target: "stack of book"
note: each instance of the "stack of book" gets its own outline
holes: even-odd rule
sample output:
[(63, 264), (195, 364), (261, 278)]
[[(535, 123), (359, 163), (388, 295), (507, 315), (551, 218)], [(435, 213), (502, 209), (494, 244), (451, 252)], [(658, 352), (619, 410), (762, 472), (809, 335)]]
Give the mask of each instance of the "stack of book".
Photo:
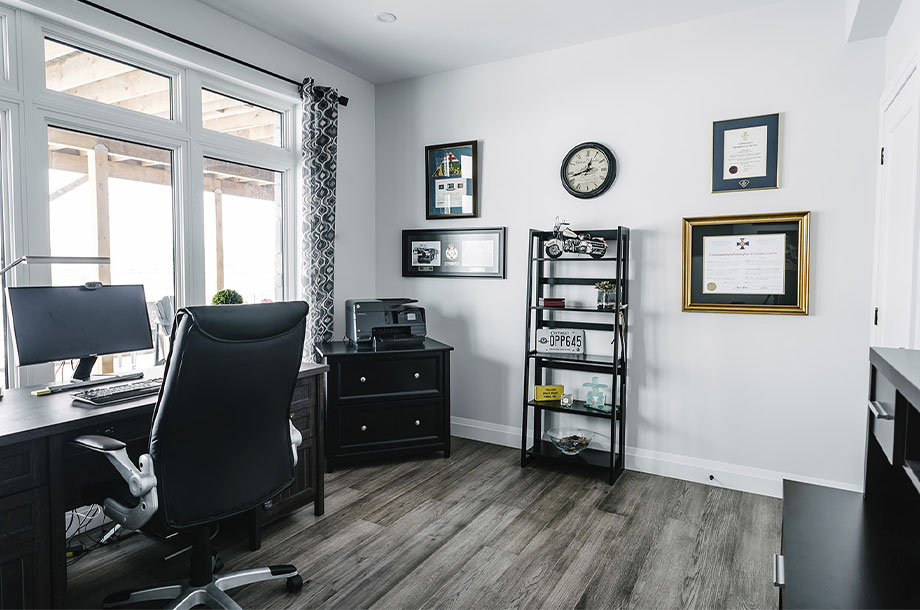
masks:
[(551, 297), (541, 297), (539, 300), (539, 305), (543, 307), (564, 308), (565, 306), (565, 298)]

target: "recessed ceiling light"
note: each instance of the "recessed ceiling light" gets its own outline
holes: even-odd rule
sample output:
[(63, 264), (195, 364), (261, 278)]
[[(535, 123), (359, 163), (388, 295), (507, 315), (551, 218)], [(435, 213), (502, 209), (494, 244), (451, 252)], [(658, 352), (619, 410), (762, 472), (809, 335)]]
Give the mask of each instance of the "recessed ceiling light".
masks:
[(396, 22), (397, 18), (395, 14), (388, 12), (381, 12), (376, 15), (375, 18), (378, 22), (385, 23), (391, 23)]

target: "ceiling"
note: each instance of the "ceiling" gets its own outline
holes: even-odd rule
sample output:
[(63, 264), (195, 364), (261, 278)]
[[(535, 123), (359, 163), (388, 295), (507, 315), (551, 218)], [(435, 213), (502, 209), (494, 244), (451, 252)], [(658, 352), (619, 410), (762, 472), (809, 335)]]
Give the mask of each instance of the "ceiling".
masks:
[[(411, 0), (198, 0), (203, 3), (376, 84), (390, 82), (485, 63), (768, 4), (777, 0), (459, 0), (441, 2)], [(387, 24), (376, 22), (375, 14), (389, 11), (397, 16), (397, 22)]]

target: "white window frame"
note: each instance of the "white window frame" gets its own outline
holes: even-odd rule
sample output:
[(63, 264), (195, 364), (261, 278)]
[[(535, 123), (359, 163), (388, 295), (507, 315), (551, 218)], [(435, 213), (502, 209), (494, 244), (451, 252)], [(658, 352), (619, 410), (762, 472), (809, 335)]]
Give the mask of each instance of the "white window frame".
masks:
[[(53, 126), (170, 150), (172, 154), (174, 283), (177, 307), (208, 302), (205, 287), (203, 158), (210, 157), (282, 173), (282, 270), (284, 299), (297, 298), (299, 261), (297, 232), (299, 212), (300, 108), (296, 87), (155, 33), (84, 6), (60, 0), (7, 0), (0, 7), (0, 174), (4, 225), (3, 244), (6, 261), (27, 253), (38, 254), (50, 252), (47, 159), (47, 129)], [(168, 119), (45, 89), (44, 41), (46, 37), (171, 78), (172, 118)], [(201, 87), (281, 113), (282, 119), (282, 146), (276, 146), (202, 128)], [(11, 345), (5, 347), (12, 386), (47, 381), (49, 367), (15, 367)], [(8, 285), (42, 284), (50, 281), (50, 268), (22, 265), (7, 276)]]

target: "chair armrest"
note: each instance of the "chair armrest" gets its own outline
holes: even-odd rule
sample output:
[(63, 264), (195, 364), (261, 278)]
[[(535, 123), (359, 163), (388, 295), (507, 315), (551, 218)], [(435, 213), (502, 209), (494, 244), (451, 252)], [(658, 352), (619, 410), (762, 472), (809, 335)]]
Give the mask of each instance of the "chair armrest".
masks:
[(298, 462), (298, 455), (297, 450), (302, 443), (302, 435), (298, 429), (289, 420), (292, 453), (293, 453), (294, 466), (296, 466)]
[(140, 455), (138, 467), (134, 466), (127, 453), (125, 444), (117, 439), (96, 435), (84, 435), (70, 441), (73, 445), (88, 449), (105, 455), (126, 482), (132, 495), (140, 500), (136, 507), (128, 507), (111, 498), (106, 498), (103, 504), (105, 514), (127, 529), (138, 529), (148, 522), (158, 508), (157, 481), (153, 468), (153, 460), (149, 454)]

